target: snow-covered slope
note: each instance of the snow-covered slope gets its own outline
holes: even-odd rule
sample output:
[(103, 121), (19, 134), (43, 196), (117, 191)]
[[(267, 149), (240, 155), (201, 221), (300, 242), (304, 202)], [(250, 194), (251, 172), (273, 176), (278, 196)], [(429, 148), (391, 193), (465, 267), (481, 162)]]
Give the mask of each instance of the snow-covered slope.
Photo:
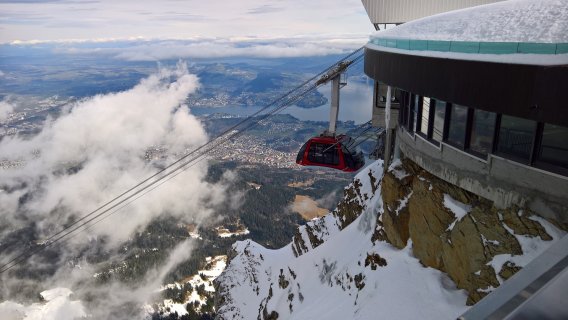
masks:
[[(331, 214), (324, 219), (335, 220), (336, 228), (329, 228), (323, 243), (296, 257), (289, 246), (276, 250), (269, 250), (249, 240), (238, 242), (233, 246), (236, 253), (225, 272), (216, 281), (219, 290), (220, 306), (217, 313), (221, 319), (383, 319), (434, 319), (455, 318), (466, 309), (466, 292), (456, 289), (452, 281), (443, 273), (435, 269), (423, 267), (411, 253), (411, 242), (401, 251), (384, 241), (371, 241), (376, 228), (377, 216), (383, 213), (379, 181), (382, 173), (382, 162), (377, 162), (357, 175), (356, 179), (361, 183), (360, 196), (366, 200), (362, 214), (352, 223), (340, 230), (342, 217)], [(332, 225), (330, 220), (326, 225)]]
[(345, 197), (333, 212), (322, 218), (313, 220), (300, 228), (289, 245), (278, 250), (269, 250), (250, 240), (235, 243), (228, 266), (215, 282), (217, 315), (221, 319), (455, 319), (467, 309), (512, 276), (567, 233), (532, 212), (516, 207), (501, 209), (494, 207), (492, 203), (435, 177), (409, 161), (394, 161), (384, 177), (380, 160), (360, 172), (345, 190)]

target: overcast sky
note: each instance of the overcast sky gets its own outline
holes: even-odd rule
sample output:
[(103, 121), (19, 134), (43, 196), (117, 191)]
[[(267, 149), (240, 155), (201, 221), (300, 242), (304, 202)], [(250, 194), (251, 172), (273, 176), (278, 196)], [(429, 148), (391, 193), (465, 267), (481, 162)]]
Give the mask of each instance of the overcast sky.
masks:
[(327, 37), (351, 35), (364, 36), (373, 30), (360, 0), (232, 0), (227, 1), (213, 0), (0, 0), (0, 42), (39, 40), (96, 39), (124, 39), (136, 37), (168, 39), (183, 39), (199, 37), (237, 38), (244, 37), (274, 38), (312, 35), (321, 35)]

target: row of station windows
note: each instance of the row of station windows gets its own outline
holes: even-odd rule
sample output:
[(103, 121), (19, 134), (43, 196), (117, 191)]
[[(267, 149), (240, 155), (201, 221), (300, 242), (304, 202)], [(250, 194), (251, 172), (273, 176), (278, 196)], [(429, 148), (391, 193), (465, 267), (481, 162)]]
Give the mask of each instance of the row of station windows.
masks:
[(396, 98), (400, 100), (399, 124), (412, 134), (417, 134), (423, 137), (433, 144), (438, 145), (442, 142), (446, 143), (482, 159), (486, 159), (488, 154), (492, 153), (521, 163), (564, 175), (568, 175), (568, 127), (560, 126), (481, 110), (432, 98), (400, 91)]

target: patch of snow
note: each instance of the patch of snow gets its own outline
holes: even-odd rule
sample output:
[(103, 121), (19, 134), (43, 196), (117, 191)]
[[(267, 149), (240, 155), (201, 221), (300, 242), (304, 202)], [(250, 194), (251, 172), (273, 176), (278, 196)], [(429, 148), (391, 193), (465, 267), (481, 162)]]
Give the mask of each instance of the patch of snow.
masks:
[(487, 246), (487, 244), (491, 244), (495, 246), (497, 246), (501, 243), (499, 241), (495, 240), (489, 240), (482, 234), (481, 233), (482, 242), (484, 246)]
[(403, 169), (401, 160), (399, 159), (395, 159), (391, 164), (389, 168), (389, 172), (390, 172), (399, 180), (401, 180), (411, 175)]
[[(212, 293), (215, 289), (212, 282), (223, 272), (226, 267), (227, 259), (227, 255), (221, 255), (223, 256), (206, 257), (207, 268), (203, 270), (199, 270), (197, 274), (186, 280), (183, 284), (190, 283), (193, 288), (193, 290), (184, 303), (177, 303), (170, 299), (163, 300), (163, 308), (169, 308), (171, 313), (177, 312), (179, 316), (187, 314), (186, 305), (195, 301), (199, 301), (200, 304), (204, 304), (208, 301), (197, 294), (197, 287), (203, 285), (205, 291)], [(164, 285), (159, 291), (162, 291), (168, 288), (182, 288), (182, 283), (176, 283), (178, 282)], [(201, 276), (202, 274), (206, 279), (205, 281)]]
[(194, 239), (198, 239), (202, 240), (203, 239), (200, 234), (199, 234), (197, 230), (193, 230), (195, 231), (191, 231), (187, 233), (189, 234), (190, 238)]
[(410, 193), (401, 200), (399, 201), (400, 203), (396, 210), (395, 209), (395, 214), (397, 217), (400, 211), (401, 210), (407, 206), (409, 200), (413, 193), (413, 191), (410, 192)]
[[(522, 268), (535, 258), (541, 254), (554, 243), (562, 238), (567, 232), (562, 231), (546, 220), (537, 216), (532, 216), (528, 218), (541, 224), (546, 231), (552, 238), (553, 240), (549, 241), (545, 241), (538, 237), (533, 237), (515, 234), (513, 230), (503, 224), (507, 231), (514, 235), (521, 246), (523, 253), (522, 255), (503, 254), (494, 256), (492, 260), (486, 265), (490, 265), (494, 270), (497, 275), (501, 271), (504, 264), (509, 261)], [(500, 283), (503, 280), (499, 279)]]
[(445, 207), (449, 209), (454, 215), (456, 220), (450, 224), (446, 231), (451, 231), (454, 227), (457, 222), (461, 221), (462, 218), (466, 216), (469, 211), (471, 211), (472, 207), (454, 199), (448, 194), (444, 194), (444, 199), (443, 203)]
[(480, 288), (476, 290), (479, 292), (489, 293), (492, 292), (495, 288), (493, 286), (489, 286), (485, 288)]
[(238, 236), (245, 235), (249, 234), (251, 232), (247, 229), (249, 228), (242, 229), (235, 232), (231, 232), (227, 229), (223, 228), (218, 228), (217, 231), (217, 235), (222, 238), (226, 238), (234, 236)]
[(478, 276), (482, 275), (481, 274), (481, 270), (478, 271), (474, 273), (474, 274)]

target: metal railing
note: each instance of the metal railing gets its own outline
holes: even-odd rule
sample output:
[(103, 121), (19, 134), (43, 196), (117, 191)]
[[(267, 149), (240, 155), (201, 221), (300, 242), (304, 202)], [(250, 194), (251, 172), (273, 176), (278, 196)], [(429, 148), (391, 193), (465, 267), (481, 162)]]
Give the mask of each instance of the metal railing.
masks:
[(446, 52), (467, 53), (490, 54), (568, 54), (568, 43), (541, 43), (519, 42), (482, 42), (460, 41), (424, 40), (399, 39), (390, 38), (371, 37), (369, 43), (384, 47), (392, 48), (415, 51), (431, 51)]

